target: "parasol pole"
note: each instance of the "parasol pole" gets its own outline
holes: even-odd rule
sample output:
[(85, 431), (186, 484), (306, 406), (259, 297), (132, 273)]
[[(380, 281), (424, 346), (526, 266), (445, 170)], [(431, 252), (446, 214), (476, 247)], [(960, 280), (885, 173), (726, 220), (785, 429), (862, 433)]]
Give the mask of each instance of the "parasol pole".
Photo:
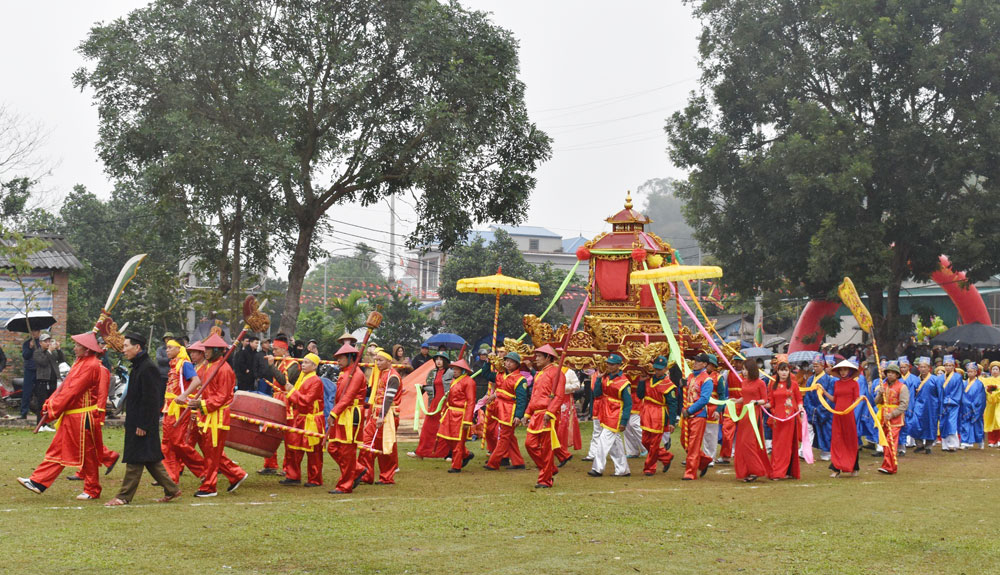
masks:
[(498, 319), (500, 300), (500, 293), (498, 290), (496, 294), (495, 305), (495, 311), (493, 321), (492, 344), (492, 350), (494, 354), (496, 352), (496, 348), (498, 325)]

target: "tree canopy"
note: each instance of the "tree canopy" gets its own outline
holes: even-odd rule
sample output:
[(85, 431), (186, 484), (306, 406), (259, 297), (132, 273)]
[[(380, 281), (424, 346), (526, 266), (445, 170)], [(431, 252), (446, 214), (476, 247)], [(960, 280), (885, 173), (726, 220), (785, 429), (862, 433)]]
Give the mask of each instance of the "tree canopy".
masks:
[(835, 297), (831, 290), (846, 275), (868, 296), (880, 338), (892, 343), (909, 327), (909, 318), (899, 318), (898, 293), (903, 279), (927, 279), (937, 266), (938, 255), (944, 253), (975, 282), (1000, 269), (1000, 214), (993, 208), (1000, 200), (1000, 4), (984, 0), (953, 2), (838, 0), (748, 0), (733, 2), (687, 0), (703, 23), (700, 39), (702, 86), (667, 123), (672, 160), (691, 174), (677, 189), (699, 242), (726, 268), (726, 282), (744, 292), (801, 288), (812, 297)]
[(410, 244), (437, 243), (446, 249), (464, 237), (473, 224), (489, 220), (516, 225), (524, 215), (508, 206), (525, 203), (535, 184), (533, 170), (550, 155), (550, 139), (529, 120), (524, 101), (524, 85), (518, 78), (517, 42), (482, 13), (467, 11), (454, 1), (406, 0), (379, 3), (362, 0), (158, 0), (110, 23), (95, 26), (79, 50), (94, 65), (75, 74), (77, 86), (93, 89), (100, 113), (100, 153), (110, 172), (122, 181), (144, 178), (154, 181), (153, 195), (178, 184), (203, 215), (218, 217), (222, 231), (241, 208), (259, 217), (257, 245), (268, 246), (268, 232), (292, 258), (280, 330), (294, 333), (302, 284), (328, 211), (338, 204), (355, 200), (368, 206), (392, 194), (413, 192), (420, 220)]
[[(441, 272), (440, 297), (445, 300), (441, 313), (442, 331), (457, 333), (471, 344), (483, 337), (491, 336), (495, 304), (494, 296), (458, 292), (456, 286), (458, 280), (463, 278), (485, 276), (495, 274), (501, 265), (504, 275), (538, 282), (541, 290), (541, 296), (501, 296), (499, 317), (498, 344), (502, 342), (502, 337), (518, 337), (523, 331), (522, 317), (526, 314), (540, 315), (554, 295), (566, 274), (549, 265), (540, 266), (526, 262), (513, 239), (504, 230), (496, 230), (494, 239), (488, 245), (480, 236), (466, 245), (459, 246), (450, 251)], [(557, 305), (544, 320), (556, 325), (568, 321)]]

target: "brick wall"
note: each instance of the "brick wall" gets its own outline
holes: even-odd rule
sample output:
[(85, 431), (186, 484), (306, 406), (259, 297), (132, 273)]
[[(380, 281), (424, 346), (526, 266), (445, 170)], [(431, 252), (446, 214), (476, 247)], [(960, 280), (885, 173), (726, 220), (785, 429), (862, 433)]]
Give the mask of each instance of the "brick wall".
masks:
[[(52, 337), (59, 340), (65, 353), (69, 356), (73, 346), (67, 342), (66, 325), (68, 302), (68, 272), (63, 270), (53, 272), (53, 283), (55, 287), (53, 294), (53, 315), (59, 320), (50, 330)], [(11, 378), (23, 376), (22, 361), (20, 353), (21, 343), (27, 338), (26, 334), (9, 332), (0, 327), (0, 343), (8, 360), (7, 368), (0, 375), (0, 381), (9, 386)]]

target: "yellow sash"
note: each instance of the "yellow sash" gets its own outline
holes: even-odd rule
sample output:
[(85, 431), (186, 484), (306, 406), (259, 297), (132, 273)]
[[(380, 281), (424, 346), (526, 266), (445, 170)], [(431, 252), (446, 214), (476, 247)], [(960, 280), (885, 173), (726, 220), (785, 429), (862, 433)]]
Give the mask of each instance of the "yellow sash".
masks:
[(99, 406), (95, 405), (91, 405), (82, 408), (78, 408), (65, 411), (57, 418), (53, 424), (53, 428), (58, 429), (64, 416), (71, 414), (83, 413), (98, 410)]
[(211, 430), (212, 443), (213, 447), (218, 446), (218, 432), (220, 429), (225, 430), (229, 430), (229, 426), (222, 423), (224, 420), (224, 411), (228, 409), (228, 406), (224, 406), (219, 409), (210, 413), (205, 413), (202, 418), (198, 421), (198, 427), (203, 434), (206, 430)]
[(180, 418), (181, 409), (181, 405), (173, 401), (178, 395), (168, 392), (165, 393), (165, 398), (168, 402), (168, 405), (166, 413), (167, 416), (172, 416), (176, 419)]

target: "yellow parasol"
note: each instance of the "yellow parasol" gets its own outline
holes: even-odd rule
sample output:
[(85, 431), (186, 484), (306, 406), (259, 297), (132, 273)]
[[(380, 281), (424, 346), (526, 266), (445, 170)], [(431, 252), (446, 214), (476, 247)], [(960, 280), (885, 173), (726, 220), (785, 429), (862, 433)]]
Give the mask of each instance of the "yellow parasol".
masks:
[(456, 287), (459, 292), (468, 293), (495, 294), (495, 308), (493, 328), (492, 347), (495, 352), (496, 344), (500, 295), (523, 295), (527, 296), (540, 295), (539, 283), (503, 275), (501, 266), (495, 275), (462, 279), (458, 280)]
[(651, 269), (637, 271), (630, 273), (630, 284), (651, 285), (668, 282), (679, 282), (699, 279), (722, 278), (723, 272), (720, 266), (698, 266), (673, 264)]

